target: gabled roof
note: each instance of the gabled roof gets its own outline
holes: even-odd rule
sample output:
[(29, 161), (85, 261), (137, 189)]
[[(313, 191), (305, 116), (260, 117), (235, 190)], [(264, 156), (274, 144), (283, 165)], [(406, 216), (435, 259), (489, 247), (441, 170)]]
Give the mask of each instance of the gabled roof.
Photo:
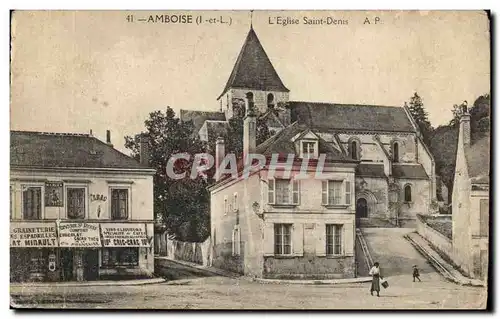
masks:
[(352, 130), (373, 131), (416, 132), (403, 107), (398, 107), (366, 105), (323, 103), (292, 101), (288, 103), (291, 110), (291, 119), (298, 122), (320, 130)]
[(469, 147), (465, 147), (465, 152), (469, 178), (471, 178), (473, 183), (485, 184), (489, 183), (490, 169), (490, 134), (478, 140), (473, 144)]
[(260, 116), (260, 118), (265, 120), (268, 127), (277, 127), (284, 128), (284, 126), (283, 124), (278, 117), (272, 110), (268, 110), (267, 112)]
[[(293, 137), (309, 129), (308, 127), (301, 125), (295, 122), (282, 130), (256, 147), (256, 153), (268, 156), (275, 154), (285, 155), (291, 154), (298, 155), (294, 142), (292, 140)], [(319, 137), (318, 150), (320, 154), (326, 154), (326, 161), (347, 162), (357, 162), (347, 157), (341, 152)]]
[(85, 134), (47, 133), (42, 132), (20, 131), (11, 131), (10, 136), (11, 140), (10, 149), (10, 165), (18, 167), (53, 168), (112, 168), (135, 169), (148, 169), (148, 167), (140, 164), (138, 161), (120, 152), (109, 145), (92, 136)]
[(224, 89), (218, 99), (227, 92), (230, 88), (240, 88), (260, 90), (284, 92), (290, 92), (284, 85), (273, 66), (258, 38), (252, 27), (250, 29), (235, 64)]
[(221, 112), (205, 111), (196, 111), (186, 110), (180, 109), (180, 121), (185, 122), (192, 121), (194, 126), (194, 132), (197, 134), (201, 127), (202, 127), (206, 120), (225, 121), (225, 113)]

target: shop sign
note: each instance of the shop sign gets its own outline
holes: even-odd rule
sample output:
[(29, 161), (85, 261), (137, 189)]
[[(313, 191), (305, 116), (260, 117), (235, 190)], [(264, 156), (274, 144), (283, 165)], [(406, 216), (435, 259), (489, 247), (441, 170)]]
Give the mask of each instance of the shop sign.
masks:
[(101, 244), (99, 230), (99, 223), (68, 222), (61, 222), (58, 227), (59, 245), (61, 247), (101, 247)]
[(147, 238), (145, 224), (135, 224), (121, 223), (117, 224), (105, 223), (107, 224), (101, 223), (101, 231), (103, 242), (104, 247), (150, 247), (149, 242)]
[(63, 205), (63, 183), (61, 182), (46, 182), (45, 185), (45, 206), (48, 207), (62, 207)]
[(10, 222), (10, 246), (14, 248), (17, 247), (57, 247), (56, 227), (55, 223), (27, 222)]

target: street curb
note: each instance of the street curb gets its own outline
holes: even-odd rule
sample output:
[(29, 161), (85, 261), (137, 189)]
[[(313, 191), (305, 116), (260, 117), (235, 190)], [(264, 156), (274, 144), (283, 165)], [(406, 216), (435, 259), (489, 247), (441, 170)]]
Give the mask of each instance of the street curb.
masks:
[(451, 273), (438, 261), (433, 258), (429, 254), (424, 247), (423, 247), (409, 236), (409, 234), (403, 236), (416, 250), (426, 258), (429, 262), (443, 277), (452, 282), (459, 285), (466, 286), (479, 287), (483, 287), (486, 285), (473, 283), (470, 278), (464, 278), (468, 281), (458, 279)]
[(74, 283), (76, 282), (68, 283), (53, 282), (49, 283), (25, 283), (19, 284), (20, 283), (10, 284), (10, 288), (20, 288), (43, 287), (49, 288), (54, 287), (82, 287), (105, 286), (133, 286), (155, 284), (162, 283), (166, 281), (164, 278), (155, 278), (151, 279), (130, 280), (122, 281), (116, 281), (88, 282)]
[(322, 280), (292, 280), (270, 279), (255, 278), (252, 280), (261, 283), (284, 284), (291, 284), (314, 285), (334, 285), (354, 283), (363, 283), (372, 281), (372, 277), (361, 277), (357, 278), (340, 279)]

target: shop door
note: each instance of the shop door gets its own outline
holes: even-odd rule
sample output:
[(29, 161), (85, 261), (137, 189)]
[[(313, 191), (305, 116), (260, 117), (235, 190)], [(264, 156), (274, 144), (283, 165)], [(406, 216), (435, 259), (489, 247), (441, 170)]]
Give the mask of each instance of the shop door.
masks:
[(84, 276), (84, 280), (90, 281), (99, 279), (98, 278), (99, 261), (98, 258), (98, 250), (96, 249), (88, 249), (90, 250), (85, 250), (83, 256)]
[(60, 269), (61, 267), (61, 280), (64, 281), (68, 281), (73, 280), (73, 250), (67, 249), (61, 249), (61, 253), (60, 257), (61, 263)]

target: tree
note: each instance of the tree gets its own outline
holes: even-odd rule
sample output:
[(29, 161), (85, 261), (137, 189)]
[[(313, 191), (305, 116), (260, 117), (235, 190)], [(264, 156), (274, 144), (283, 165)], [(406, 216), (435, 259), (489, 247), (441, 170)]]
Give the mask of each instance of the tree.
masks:
[[(226, 132), (221, 136), (224, 140), (226, 153), (232, 153), (236, 155), (236, 158), (241, 159), (243, 152), (243, 139), (244, 111), (237, 112), (234, 112), (234, 116), (228, 120), (228, 127)], [(256, 114), (258, 114), (257, 110), (252, 110), (257, 117), (256, 124), (256, 145), (260, 144), (269, 138), (271, 134), (264, 119)], [(233, 109), (244, 110), (245, 101), (241, 99), (233, 99)], [(210, 133), (208, 139), (210, 143), (215, 145), (215, 140), (219, 137)], [(213, 150), (213, 145), (210, 145), (208, 149)]]
[(421, 98), (416, 91), (411, 98), (409, 103), (408, 108), (413, 118), (421, 131), (424, 142), (428, 145), (430, 144), (430, 140), (433, 132), (433, 128), (428, 118), (428, 114), (425, 109), (422, 98)]
[[(149, 149), (151, 150), (150, 165), (157, 170), (154, 179), (154, 216), (161, 216), (167, 228), (168, 232), (180, 240), (187, 241), (203, 241), (209, 236), (209, 194), (206, 188), (208, 182), (199, 175), (194, 179), (189, 178), (190, 170), (195, 154), (204, 152), (205, 144), (193, 135), (193, 128), (192, 123), (183, 123), (175, 116), (175, 112), (168, 106), (166, 112), (156, 111), (149, 114), (149, 118), (145, 122), (146, 132), (137, 134), (133, 137), (125, 136), (125, 147), (131, 150), (133, 157), (137, 158), (139, 154), (139, 140), (142, 134), (149, 136)], [(174, 169), (177, 173), (181, 171), (187, 171), (186, 179), (172, 180), (166, 173), (167, 162), (172, 155), (184, 152), (191, 154), (191, 158), (188, 162), (177, 160)]]
[[(431, 142), (429, 145), (431, 152), (435, 158), (437, 175), (440, 175), (443, 182), (448, 188), (449, 201), (451, 202), (452, 193), (455, 169), (456, 155), (458, 141), (460, 117), (462, 113), (460, 104), (455, 104), (452, 110), (453, 118), (448, 125), (442, 125), (435, 129)], [(471, 143), (473, 143), (482, 137), (488, 134), (490, 127), (490, 94), (484, 94), (476, 99), (469, 111), (471, 116), (470, 120), (471, 134)]]

